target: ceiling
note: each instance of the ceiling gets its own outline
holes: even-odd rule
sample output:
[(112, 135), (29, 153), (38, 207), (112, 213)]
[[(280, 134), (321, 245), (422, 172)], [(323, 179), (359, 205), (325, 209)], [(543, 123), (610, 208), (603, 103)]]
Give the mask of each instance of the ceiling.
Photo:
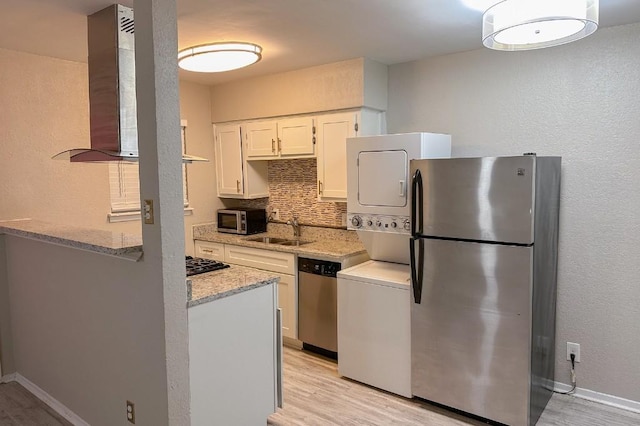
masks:
[[(215, 84), (359, 57), (367, 57), (385, 64), (395, 64), (432, 56), (481, 48), (481, 11), (466, 8), (461, 0), (177, 0), (178, 16), (179, 48), (215, 41), (250, 41), (263, 46), (263, 61), (244, 69), (216, 74), (204, 74), (181, 71), (181, 79), (208, 84)], [(0, 16), (0, 47), (86, 63), (87, 52), (86, 31), (86, 16), (115, 2), (104, 0), (2, 0), (3, 12)], [(600, 27), (640, 22), (640, 0), (600, 0)], [(133, 6), (133, 0), (119, 0), (122, 5)]]

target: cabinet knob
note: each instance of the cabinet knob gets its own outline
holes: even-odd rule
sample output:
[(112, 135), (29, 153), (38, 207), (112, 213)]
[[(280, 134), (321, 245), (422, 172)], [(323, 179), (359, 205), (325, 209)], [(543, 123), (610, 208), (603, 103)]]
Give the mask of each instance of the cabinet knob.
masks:
[(272, 151), (273, 153), (277, 152), (275, 150), (275, 141), (276, 140), (272, 139)]
[(318, 193), (321, 195), (323, 191), (322, 188), (322, 184), (321, 180), (318, 180)]
[(237, 193), (240, 193), (240, 182), (239, 180), (235, 181), (237, 182)]
[(281, 140), (282, 139), (278, 138), (278, 151), (280, 152), (282, 150), (281, 145)]

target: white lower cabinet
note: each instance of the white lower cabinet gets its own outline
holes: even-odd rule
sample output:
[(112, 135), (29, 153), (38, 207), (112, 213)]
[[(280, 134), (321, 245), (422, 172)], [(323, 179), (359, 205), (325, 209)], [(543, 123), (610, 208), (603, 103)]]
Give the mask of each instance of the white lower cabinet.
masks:
[(284, 253), (275, 251), (230, 245), (225, 244), (225, 262), (264, 270), (277, 273), (280, 277), (280, 281), (278, 295), (278, 305), (282, 312), (282, 318), (283, 336), (292, 339), (297, 339), (297, 309), (296, 256), (290, 253)]
[(278, 306), (282, 312), (282, 333), (284, 337), (297, 340), (297, 263), (295, 254), (217, 243), (195, 240), (195, 250), (196, 256), (238, 265), (250, 267), (276, 273), (280, 279), (278, 286)]
[(282, 336), (293, 339), (297, 339), (297, 308), (296, 285), (296, 275), (278, 274), (280, 279), (278, 285), (278, 305), (282, 312)]
[(224, 262), (224, 244), (202, 241), (195, 241), (194, 251), (195, 257), (204, 258), (217, 261)]
[(281, 346), (277, 325), (279, 321), (276, 305), (276, 288), (274, 283), (188, 308), (190, 390), (191, 394), (191, 424), (195, 426), (228, 425), (251, 425), (266, 424), (267, 417), (274, 412), (281, 401), (281, 372), (280, 368)]

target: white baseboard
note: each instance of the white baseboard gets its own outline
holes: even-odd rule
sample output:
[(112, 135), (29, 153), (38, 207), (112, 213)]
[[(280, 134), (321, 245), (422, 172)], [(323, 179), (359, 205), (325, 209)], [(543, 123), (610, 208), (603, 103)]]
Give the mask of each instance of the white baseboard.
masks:
[(91, 426), (87, 422), (82, 419), (72, 411), (39, 387), (18, 373), (14, 373), (3, 377), (3, 381), (8, 376), (13, 376), (11, 381), (15, 381), (31, 392), (33, 394), (39, 399), (49, 406), (60, 415), (75, 426)]
[[(582, 388), (577, 387), (575, 391), (572, 395), (576, 397), (595, 402), (618, 408), (637, 413), (640, 413), (640, 402), (602, 393)], [(561, 392), (567, 392), (571, 390), (572, 386), (559, 382), (555, 382), (554, 390)]]
[(7, 383), (11, 382), (16, 381), (16, 373), (12, 373), (10, 374), (5, 375), (1, 377), (0, 378), (0, 383)]

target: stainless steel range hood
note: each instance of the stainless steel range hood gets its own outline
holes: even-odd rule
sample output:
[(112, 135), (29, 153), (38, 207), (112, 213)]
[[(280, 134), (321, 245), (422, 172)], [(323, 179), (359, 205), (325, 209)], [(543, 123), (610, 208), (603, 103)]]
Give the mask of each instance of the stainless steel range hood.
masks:
[[(88, 57), (91, 149), (81, 148), (68, 150), (54, 156), (55, 159), (68, 159), (73, 162), (138, 161), (138, 144), (136, 102), (134, 22), (133, 8), (115, 4), (88, 16)], [(199, 157), (183, 155), (183, 162), (209, 161)]]

